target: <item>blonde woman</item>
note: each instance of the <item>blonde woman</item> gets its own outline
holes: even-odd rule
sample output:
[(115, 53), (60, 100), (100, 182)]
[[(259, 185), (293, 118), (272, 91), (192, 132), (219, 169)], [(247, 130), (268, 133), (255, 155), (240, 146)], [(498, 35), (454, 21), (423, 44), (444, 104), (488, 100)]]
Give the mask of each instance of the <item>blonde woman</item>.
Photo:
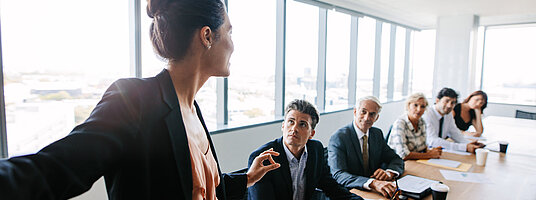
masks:
[(441, 147), (437, 147), (432, 149), (427, 149), (426, 138), (426, 133), (425, 122), (421, 117), (424, 113), (428, 105), (428, 102), (422, 93), (415, 93), (408, 97), (406, 104), (406, 112), (397, 119), (393, 124), (391, 133), (388, 140), (388, 144), (399, 156), (405, 160), (420, 159), (439, 158), (442, 152)]

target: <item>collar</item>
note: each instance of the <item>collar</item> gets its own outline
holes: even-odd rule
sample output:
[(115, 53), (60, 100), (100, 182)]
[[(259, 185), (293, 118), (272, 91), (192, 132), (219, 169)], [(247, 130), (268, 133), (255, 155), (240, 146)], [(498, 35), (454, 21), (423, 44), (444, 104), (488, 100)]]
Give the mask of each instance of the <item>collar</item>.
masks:
[(430, 109), (427, 110), (432, 110), (433, 115), (438, 119), (439, 119), (444, 116), (440, 114), (439, 111), (438, 112), (435, 106), (435, 104), (431, 106)]
[(304, 148), (304, 150), (301, 156), (300, 155), (300, 159), (296, 158), (288, 148), (285, 143), (283, 139), (282, 142), (282, 144), (286, 154), (287, 158), (287, 159), (289, 162), (289, 163), (294, 159), (299, 160), (305, 156), (307, 155), (307, 144)]
[(369, 131), (368, 129), (366, 133), (363, 133), (357, 126), (355, 121), (355, 119), (352, 123), (358, 137), (358, 139), (360, 139), (365, 135), (369, 136), (367, 135), (369, 135)]
[[(413, 126), (413, 125), (409, 119), (408, 113), (406, 112), (404, 117), (401, 118), (406, 122), (406, 123), (409, 129), (413, 132), (416, 129)], [(421, 120), (420, 118), (417, 125), (418, 127), (422, 118), (421, 116)]]

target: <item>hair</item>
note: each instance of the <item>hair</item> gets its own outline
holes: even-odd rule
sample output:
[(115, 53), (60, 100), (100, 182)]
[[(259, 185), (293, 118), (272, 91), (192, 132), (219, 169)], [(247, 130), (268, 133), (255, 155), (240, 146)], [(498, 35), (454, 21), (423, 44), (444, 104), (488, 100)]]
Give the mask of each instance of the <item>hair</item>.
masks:
[(314, 129), (319, 121), (319, 114), (316, 108), (312, 104), (305, 100), (297, 99), (295, 99), (286, 106), (285, 111), (285, 116), (291, 111), (293, 110), (310, 115), (312, 122), (311, 126)]
[(484, 103), (481, 108), (481, 113), (483, 113), (483, 110), (487, 107), (488, 99), (487, 94), (484, 92), (480, 90), (479, 90), (477, 91), (476, 91), (470, 94), (463, 102), (464, 103), (468, 103), (471, 98), (475, 96), (482, 95), (483, 99), (484, 99)]
[(458, 97), (458, 93), (452, 89), (450, 88), (445, 88), (447, 87), (443, 88), (439, 91), (439, 92), (437, 96), (437, 99), (440, 99), (444, 97), (448, 97), (457, 99)]
[(382, 108), (382, 106), (380, 102), (377, 97), (371, 96), (364, 96), (366, 97), (361, 97), (357, 102), (355, 108), (359, 108), (362, 103), (363, 102), (367, 100), (370, 100), (377, 104), (378, 108), (378, 114), (379, 114)]
[(147, 0), (147, 13), (153, 20), (150, 26), (150, 36), (155, 52), (163, 58), (172, 61), (178, 61), (185, 57), (190, 47), (195, 32), (205, 26), (210, 27), (215, 34), (215, 39), (218, 39), (217, 30), (224, 22), (225, 6), (221, 0)]
[(406, 103), (406, 110), (408, 110), (411, 103), (415, 102), (421, 99), (424, 99), (424, 102), (426, 107), (428, 106), (428, 102), (424, 94), (422, 93), (415, 93), (411, 95), (407, 98)]

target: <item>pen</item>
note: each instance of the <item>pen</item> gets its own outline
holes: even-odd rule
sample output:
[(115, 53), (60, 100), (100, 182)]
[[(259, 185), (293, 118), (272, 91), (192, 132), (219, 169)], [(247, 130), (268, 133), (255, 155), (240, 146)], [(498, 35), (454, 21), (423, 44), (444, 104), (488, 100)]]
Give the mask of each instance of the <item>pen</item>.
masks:
[[(440, 147), (441, 151), (442, 150), (446, 148)], [(430, 145), (429, 148), (434, 148), (434, 147)]]

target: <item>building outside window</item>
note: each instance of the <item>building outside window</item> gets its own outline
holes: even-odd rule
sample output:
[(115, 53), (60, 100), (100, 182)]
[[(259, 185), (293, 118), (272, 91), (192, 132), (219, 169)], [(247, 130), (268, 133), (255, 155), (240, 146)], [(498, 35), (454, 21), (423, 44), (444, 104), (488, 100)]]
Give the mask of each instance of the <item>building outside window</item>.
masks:
[(326, 65), (326, 74), (325, 111), (332, 111), (348, 108), (348, 79), (350, 55), (350, 40), (351, 16), (347, 14), (342, 13), (331, 10), (328, 10), (327, 21), (327, 42)]
[[(76, 125), (81, 123), (87, 118), (113, 80), (130, 76), (129, 60), (128, 15), (128, 1), (106, 1), (100, 0), (83, 2), (64, 0), (51, 1), (29, 0), (27, 1), (3, 1), (0, 9), (2, 30), (2, 58), (4, 74), (4, 92), (5, 98), (7, 138), (9, 156), (14, 156), (34, 153), (54, 141), (66, 136)], [(95, 14), (96, 9), (99, 13)]]

